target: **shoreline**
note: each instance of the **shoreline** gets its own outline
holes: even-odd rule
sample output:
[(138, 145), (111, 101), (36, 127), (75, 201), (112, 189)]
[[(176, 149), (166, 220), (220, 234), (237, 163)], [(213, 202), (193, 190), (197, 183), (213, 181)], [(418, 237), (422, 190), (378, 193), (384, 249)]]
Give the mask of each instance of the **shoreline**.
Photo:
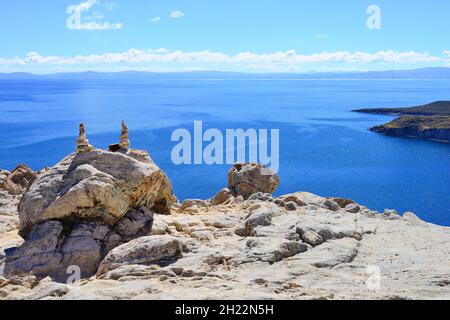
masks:
[(383, 115), (397, 116), (397, 118), (385, 124), (369, 128), (369, 131), (390, 136), (407, 137), (416, 138), (438, 142), (450, 142), (450, 101), (438, 101), (426, 105), (406, 108), (383, 108), (363, 109), (351, 110), (355, 112)]

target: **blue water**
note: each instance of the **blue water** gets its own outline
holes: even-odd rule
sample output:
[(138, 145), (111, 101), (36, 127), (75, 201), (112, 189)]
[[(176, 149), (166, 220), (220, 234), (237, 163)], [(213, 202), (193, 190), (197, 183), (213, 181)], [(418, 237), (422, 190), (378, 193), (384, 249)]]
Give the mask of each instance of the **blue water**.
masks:
[(120, 120), (125, 119), (131, 131), (131, 140), (135, 148), (148, 149), (157, 164), (168, 173), (178, 198), (207, 198), (226, 185), (228, 166), (187, 165), (175, 166), (171, 161), (170, 154), (175, 143), (170, 141), (172, 130), (182, 127), (192, 130), (194, 120), (202, 120), (205, 128), (231, 129), (240, 128), (280, 128), (280, 175), (282, 182), (277, 194), (303, 190), (326, 196), (348, 197), (375, 210), (390, 208), (401, 212), (412, 211), (424, 219), (433, 223), (450, 226), (450, 144), (410, 139), (387, 137), (369, 132), (366, 128), (389, 121), (393, 117), (353, 113), (349, 110), (365, 107), (392, 107), (417, 105), (439, 100), (450, 100), (450, 81), (349, 81), (241, 80), (88, 80), (0, 80), (0, 168), (10, 169), (23, 161), (35, 169), (53, 165), (73, 150), (79, 122), (85, 122), (90, 141), (97, 147), (106, 147), (111, 143), (117, 142), (120, 131)]

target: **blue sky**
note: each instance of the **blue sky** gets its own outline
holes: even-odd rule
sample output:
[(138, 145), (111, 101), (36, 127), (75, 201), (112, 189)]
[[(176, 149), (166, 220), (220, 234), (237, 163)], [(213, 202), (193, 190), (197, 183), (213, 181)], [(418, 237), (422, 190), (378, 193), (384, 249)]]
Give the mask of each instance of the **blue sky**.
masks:
[[(26, 71), (40, 73), (93, 70), (104, 71), (136, 70), (165, 71), (211, 70), (257, 72), (301, 72), (310, 71), (410, 69), (431, 66), (450, 66), (450, 0), (425, 1), (387, 0), (153, 0), (43, 0), (36, 1), (20, 0), (11, 1), (0, 0), (0, 72)], [(375, 13), (366, 9), (375, 4), (380, 11), (380, 29), (368, 29), (367, 21)]]

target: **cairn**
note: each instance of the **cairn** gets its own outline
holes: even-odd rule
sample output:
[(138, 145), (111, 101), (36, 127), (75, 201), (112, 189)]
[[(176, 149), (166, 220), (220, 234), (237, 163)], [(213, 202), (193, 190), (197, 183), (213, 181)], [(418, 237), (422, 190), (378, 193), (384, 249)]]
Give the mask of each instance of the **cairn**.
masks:
[(128, 150), (130, 147), (129, 135), (127, 125), (126, 127), (125, 121), (122, 121), (122, 128), (119, 145), (121, 149), (126, 150)]
[(93, 146), (89, 144), (89, 142), (86, 136), (85, 127), (83, 123), (81, 123), (79, 127), (79, 136), (77, 140), (77, 144), (76, 151), (78, 154), (81, 154), (89, 152), (93, 150)]

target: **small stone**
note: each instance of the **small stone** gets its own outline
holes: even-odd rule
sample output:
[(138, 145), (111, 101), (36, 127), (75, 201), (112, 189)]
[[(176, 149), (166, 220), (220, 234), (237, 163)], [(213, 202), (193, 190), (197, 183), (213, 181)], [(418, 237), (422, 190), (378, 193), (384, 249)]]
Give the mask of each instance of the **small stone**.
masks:
[(180, 267), (173, 267), (169, 269), (177, 275), (181, 275), (182, 274), (184, 269)]
[(231, 196), (231, 192), (230, 189), (226, 188), (225, 188), (221, 190), (212, 198), (211, 203), (214, 205), (218, 205), (222, 204), (227, 201), (230, 197)]
[(194, 277), (195, 275), (195, 271), (193, 270), (184, 270), (181, 275), (181, 276), (186, 277)]
[(238, 196), (232, 200), (231, 204), (234, 205), (240, 204), (244, 202), (244, 200), (243, 196), (239, 196), (241, 195)]
[(332, 211), (336, 211), (340, 210), (340, 206), (335, 202), (331, 200), (328, 200), (324, 201), (323, 205), (327, 208)]
[(183, 211), (187, 209), (191, 209), (208, 208), (209, 205), (207, 201), (203, 200), (196, 199), (192, 200), (190, 199), (184, 200), (180, 208), (180, 211)]
[(349, 199), (341, 198), (331, 198), (331, 200), (337, 203), (340, 207), (341, 208), (346, 208), (348, 205), (353, 204), (354, 204), (354, 201)]
[(161, 275), (163, 276), (160, 276), (159, 280), (162, 282), (167, 280), (168, 279), (170, 278), (166, 275)]
[(310, 229), (304, 230), (300, 228), (297, 228), (297, 232), (302, 240), (304, 242), (311, 245), (312, 246), (316, 246), (321, 244), (325, 241), (318, 233), (313, 230), (308, 230)]
[(358, 205), (354, 204), (350, 204), (345, 207), (345, 210), (350, 213), (358, 213), (360, 211), (360, 207)]
[(290, 211), (294, 211), (297, 210), (297, 204), (294, 202), (289, 202), (285, 204), (285, 206), (286, 210)]
[(306, 204), (295, 196), (289, 196), (282, 198), (282, 199), (285, 204), (289, 202), (294, 202), (297, 206), (301, 207), (306, 205)]
[(388, 217), (392, 216), (396, 215), (394, 216), (398, 215), (398, 212), (396, 210), (386, 209), (385, 208), (383, 215), (384, 213), (384, 216)]
[(401, 217), (396, 210), (386, 209), (383, 214), (384, 217), (388, 220), (400, 220), (401, 218)]
[(267, 193), (266, 193), (259, 192), (252, 195), (248, 198), (248, 200), (252, 200), (267, 201), (271, 201), (272, 199), (272, 195)]
[(276, 199), (272, 202), (275, 203), (277, 205), (281, 207), (285, 207), (285, 204), (283, 200), (279, 199)]

